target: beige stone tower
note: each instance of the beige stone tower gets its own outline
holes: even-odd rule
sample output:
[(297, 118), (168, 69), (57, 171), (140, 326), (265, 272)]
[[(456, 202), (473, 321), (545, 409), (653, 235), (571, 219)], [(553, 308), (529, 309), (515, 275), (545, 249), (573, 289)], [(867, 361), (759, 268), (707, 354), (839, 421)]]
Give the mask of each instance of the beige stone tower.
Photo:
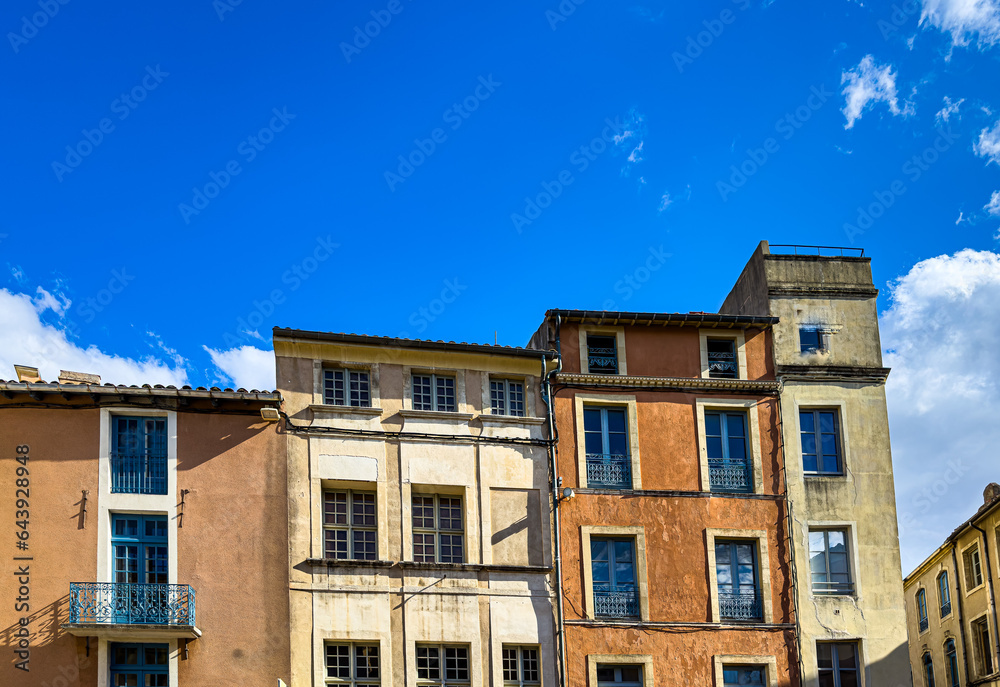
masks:
[(885, 390), (889, 370), (882, 365), (876, 299), (869, 258), (851, 254), (857, 250), (794, 246), (772, 247), (762, 241), (719, 311), (724, 314), (776, 316), (780, 321), (773, 326), (775, 374), (782, 386), (780, 403), (787, 487), (792, 525), (798, 632), (804, 687), (823, 685), (890, 687), (911, 685)]

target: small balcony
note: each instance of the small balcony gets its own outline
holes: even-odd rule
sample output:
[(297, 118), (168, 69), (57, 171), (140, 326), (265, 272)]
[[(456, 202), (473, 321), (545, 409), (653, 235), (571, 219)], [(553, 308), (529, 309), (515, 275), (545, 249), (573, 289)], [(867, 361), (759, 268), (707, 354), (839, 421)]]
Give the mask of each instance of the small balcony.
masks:
[(167, 459), (165, 454), (159, 455), (144, 453), (133, 453), (115, 452), (110, 455), (111, 475), (111, 493), (156, 494), (167, 494)]
[(733, 620), (745, 622), (762, 621), (763, 617), (762, 599), (759, 592), (719, 592), (719, 607), (721, 620)]
[(613, 347), (588, 347), (588, 372), (592, 374), (618, 374), (617, 350)]
[(587, 468), (587, 487), (599, 489), (632, 489), (631, 462), (630, 454), (586, 454)]
[(594, 591), (594, 616), (600, 618), (639, 618), (639, 610), (638, 596), (636, 588), (624, 588), (615, 590)]
[(940, 613), (942, 618), (946, 617), (951, 614), (952, 609), (950, 601), (949, 601), (941, 605), (940, 609)]
[(68, 624), (62, 626), (71, 634), (82, 636), (118, 637), (122, 636), (155, 638), (164, 637), (198, 637), (202, 634), (195, 624), (195, 592), (190, 586), (170, 584), (96, 583), (70, 583)]
[(929, 627), (928, 618), (924, 617), (919, 619), (919, 631), (922, 632), (926, 631)]
[(711, 492), (725, 492), (746, 493), (752, 491), (752, 482), (750, 472), (750, 467), (747, 462), (709, 459), (709, 478)]

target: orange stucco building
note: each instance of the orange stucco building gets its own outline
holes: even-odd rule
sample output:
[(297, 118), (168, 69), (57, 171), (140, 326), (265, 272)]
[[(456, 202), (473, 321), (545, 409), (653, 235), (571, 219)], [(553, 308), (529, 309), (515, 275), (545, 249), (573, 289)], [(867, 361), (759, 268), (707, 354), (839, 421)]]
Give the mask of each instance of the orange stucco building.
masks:
[(0, 501), (5, 524), (2, 537), (3, 567), (0, 577), (0, 685), (12, 687), (63, 687), (119, 685), (275, 685), (289, 677), (285, 440), (274, 423), (262, 419), (261, 408), (279, 406), (278, 393), (60, 382), (0, 382)]
[(551, 379), (550, 400), (557, 437), (555, 452), (558, 573), (562, 582), (561, 615), (565, 684), (643, 686), (672, 683), (694, 686), (763, 685), (774, 687), (799, 684), (777, 390), (771, 353), (771, 328), (776, 318), (704, 314), (662, 314), (550, 310), (531, 343), (533, 347), (558, 349), (563, 365)]

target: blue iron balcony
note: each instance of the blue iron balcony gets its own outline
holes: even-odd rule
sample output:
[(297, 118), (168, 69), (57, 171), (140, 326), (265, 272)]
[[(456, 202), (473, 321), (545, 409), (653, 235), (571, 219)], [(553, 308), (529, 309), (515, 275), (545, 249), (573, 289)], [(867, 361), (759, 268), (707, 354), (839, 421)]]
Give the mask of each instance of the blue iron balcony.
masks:
[(111, 493), (160, 494), (167, 494), (167, 459), (165, 455), (135, 454), (118, 452), (111, 454), (110, 459), (112, 478)]
[(592, 374), (618, 374), (618, 370), (617, 349), (612, 347), (608, 348), (588, 347), (588, 372)]
[(112, 635), (123, 630), (134, 634), (135, 630), (145, 631), (152, 636), (175, 637), (198, 637), (201, 633), (195, 625), (195, 592), (189, 585), (118, 583), (71, 583), (69, 598), (69, 616), (66, 628), (75, 635)]
[(719, 607), (721, 619), (726, 620), (749, 621), (763, 621), (763, 609), (761, 596), (759, 592), (719, 592)]
[(631, 456), (627, 454), (586, 454), (587, 468), (587, 487), (603, 489), (632, 489), (631, 462)]
[(639, 618), (639, 610), (638, 596), (636, 588), (625, 588), (609, 591), (594, 591), (594, 616), (602, 618)]
[(740, 461), (730, 461), (718, 459), (709, 459), (709, 478), (711, 492), (727, 492), (746, 493), (752, 491), (752, 482), (748, 463)]

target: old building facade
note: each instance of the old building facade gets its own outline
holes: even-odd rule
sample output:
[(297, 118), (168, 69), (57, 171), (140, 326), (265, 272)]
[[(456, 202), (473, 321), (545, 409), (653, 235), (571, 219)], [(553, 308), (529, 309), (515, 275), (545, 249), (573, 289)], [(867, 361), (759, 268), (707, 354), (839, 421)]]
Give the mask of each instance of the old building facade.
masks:
[(647, 687), (664, 683), (706, 686), (798, 684), (786, 509), (778, 426), (778, 387), (770, 354), (773, 318), (704, 314), (636, 313), (551, 310), (532, 340), (533, 347), (558, 349), (562, 366), (552, 378), (550, 395), (557, 436), (558, 537), (555, 546), (562, 584), (560, 621), (565, 633), (564, 685)]
[(833, 686), (897, 687), (910, 684), (893, 476), (884, 383), (890, 371), (882, 366), (875, 289), (869, 259), (843, 248), (834, 255), (817, 247), (783, 247), (773, 251), (767, 242), (761, 242), (719, 312), (733, 315), (778, 317), (773, 329), (774, 373), (782, 387), (780, 413), (788, 495), (793, 523), (795, 589), (804, 687)]
[(986, 487), (983, 504), (971, 518), (957, 527), (941, 546), (904, 579), (904, 586), (909, 642), (909, 659), (914, 685), (921, 687), (954, 687), (972, 684), (994, 687), (1000, 684), (1000, 648), (997, 644), (996, 588), (1000, 581), (1000, 486), (994, 483)]
[(109, 685), (275, 685), (288, 678), (287, 573), (273, 564), (287, 551), (285, 445), (275, 422), (262, 419), (261, 408), (269, 408), (276, 419), (280, 398), (276, 393), (104, 385), (76, 377), (58, 382), (28, 381), (0, 382), (0, 489), (6, 518), (4, 568), (0, 581), (0, 629), (5, 655), (0, 665), (0, 684), (22, 687), (105, 687)]
[(552, 600), (547, 433), (540, 381), (554, 354), (547, 351), (274, 329), (278, 385), (284, 397), (289, 461), (291, 659), (293, 687), (326, 685), (554, 685), (556, 653)]

